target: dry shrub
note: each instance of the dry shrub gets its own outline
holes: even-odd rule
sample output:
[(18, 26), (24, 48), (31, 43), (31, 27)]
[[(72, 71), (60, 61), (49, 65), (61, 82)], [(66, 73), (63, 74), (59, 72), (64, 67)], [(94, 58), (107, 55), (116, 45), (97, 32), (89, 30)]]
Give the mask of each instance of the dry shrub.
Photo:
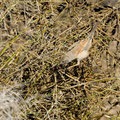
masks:
[[(119, 3), (116, 8), (110, 7), (105, 7), (101, 4), (97, 3), (90, 3), (85, 0), (64, 0), (55, 1), (50, 0), (46, 1), (32, 0), (18, 0), (16, 1), (9, 0), (1, 2), (0, 37), (0, 52), (0, 81), (1, 85), (7, 85), (12, 81), (16, 81), (20, 84), (27, 84), (23, 94), (22, 99), (27, 99), (33, 96), (35, 96), (34, 100), (31, 101), (31, 105), (27, 111), (27, 119), (36, 119), (34, 120), (43, 119), (47, 120), (50, 119), (66, 120), (69, 119), (82, 120), (97, 119), (101, 119), (111, 109), (115, 106), (119, 105), (120, 90), (119, 86), (120, 74), (120, 47), (119, 24), (119, 17), (120, 13), (119, 8)], [(65, 66), (65, 64), (61, 65), (62, 57), (64, 54), (73, 43), (79, 40), (82, 40), (87, 37), (92, 27), (96, 20), (102, 22), (98, 25), (93, 41), (93, 45), (90, 51), (90, 54), (88, 58), (82, 61), (80, 66), (75, 67), (71, 69), (67, 68), (72, 65), (77, 61), (73, 61)], [(115, 104), (111, 103), (110, 109), (106, 111), (101, 108), (104, 104), (110, 100), (106, 99), (113, 95), (116, 100)], [(94, 113), (96, 110), (96, 116)], [(116, 120), (118, 115), (116, 114)]]

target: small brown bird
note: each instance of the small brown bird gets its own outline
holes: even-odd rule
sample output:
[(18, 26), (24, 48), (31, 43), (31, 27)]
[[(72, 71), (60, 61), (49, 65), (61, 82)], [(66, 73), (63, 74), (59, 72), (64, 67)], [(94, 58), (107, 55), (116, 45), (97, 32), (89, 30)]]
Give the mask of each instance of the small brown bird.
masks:
[(75, 59), (77, 59), (77, 64), (72, 66), (73, 67), (79, 65), (81, 60), (87, 57), (88, 57), (89, 53), (89, 49), (90, 49), (92, 45), (92, 41), (95, 31), (96, 28), (98, 24), (98, 21), (93, 27), (92, 31), (90, 33), (86, 39), (84, 40), (79, 41), (74, 43), (70, 48), (68, 52), (65, 54), (63, 62), (66, 63), (68, 63)]

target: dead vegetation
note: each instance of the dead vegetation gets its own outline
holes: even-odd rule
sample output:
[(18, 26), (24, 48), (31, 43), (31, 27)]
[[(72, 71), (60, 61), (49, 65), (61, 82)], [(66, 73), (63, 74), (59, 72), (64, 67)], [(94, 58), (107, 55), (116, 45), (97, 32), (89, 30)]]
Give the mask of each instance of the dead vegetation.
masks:
[[(10, 88), (11, 85), (12, 89), (15, 83), (23, 85), (23, 87), (19, 86), (20, 91), (14, 93), (15, 95), (19, 93), (24, 104), (26, 104), (24, 116), (22, 112), (22, 117), (18, 117), (21, 119), (32, 120), (104, 120), (120, 120), (120, 34), (119, 30), (120, 26), (120, 2), (114, 6), (105, 6), (97, 2), (95, 3), (89, 0), (45, 0), (5, 0), (0, 2), (0, 73), (0, 92), (1, 94)], [(92, 27), (96, 21), (101, 21), (96, 30), (91, 48), (89, 57), (81, 61), (81, 65), (70, 69), (67, 68), (76, 63), (76, 60), (66, 65), (66, 64), (61, 65), (62, 56), (74, 42), (85, 39), (88, 35)], [(4, 118), (6, 119), (6, 113), (4, 113), (4, 109), (0, 109), (0, 116), (5, 114)], [(12, 107), (15, 111), (14, 115), (7, 111), (12, 117), (17, 116), (16, 108)], [(0, 95), (0, 104), (3, 104), (1, 99), (4, 99)], [(17, 96), (10, 94), (16, 97), (18, 103)], [(4, 97), (8, 98), (8, 94)], [(17, 105), (21, 105), (21, 103)]]

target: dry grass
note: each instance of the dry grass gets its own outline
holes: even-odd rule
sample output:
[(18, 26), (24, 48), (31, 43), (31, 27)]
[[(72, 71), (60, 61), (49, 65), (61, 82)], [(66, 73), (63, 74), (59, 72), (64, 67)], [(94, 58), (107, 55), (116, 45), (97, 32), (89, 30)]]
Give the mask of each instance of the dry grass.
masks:
[[(0, 116), (3, 120), (10, 119), (17, 120), (15, 119), (38, 120), (88, 120), (119, 120), (120, 118), (120, 34), (119, 30), (120, 26), (120, 4), (116, 5), (116, 8), (109, 7), (105, 7), (98, 3), (89, 3), (89, 1), (83, 0), (47, 0), (45, 3), (44, 0), (5, 0), (0, 3), (0, 74), (0, 107), (3, 103), (3, 93), (4, 95), (4, 99), (10, 102), (13, 98), (18, 104), (18, 96), (15, 94), (20, 94), (20, 104), (17, 106), (22, 106), (25, 110), (19, 118), (16, 118), (20, 109), (13, 108), (13, 114), (11, 111), (7, 111), (11, 118), (6, 118), (5, 109), (0, 109)], [(101, 22), (98, 26), (94, 37), (93, 44), (88, 58), (81, 61), (81, 65), (70, 69), (67, 68), (77, 62), (73, 61), (67, 65), (60, 65), (63, 55), (74, 42), (86, 38), (96, 20)], [(24, 87), (19, 87), (19, 91), (16, 87), (15, 83), (26, 86)], [(10, 92), (15, 89), (16, 93), (10, 93)], [(8, 93), (9, 91), (10, 95), (8, 98)], [(8, 108), (12, 106), (7, 106)]]

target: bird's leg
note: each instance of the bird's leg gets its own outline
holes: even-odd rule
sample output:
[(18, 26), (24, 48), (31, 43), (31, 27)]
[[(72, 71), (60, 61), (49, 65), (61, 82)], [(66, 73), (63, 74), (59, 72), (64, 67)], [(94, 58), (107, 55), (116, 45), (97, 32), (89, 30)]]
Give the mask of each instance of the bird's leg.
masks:
[(80, 61), (85, 58), (89, 55), (89, 52), (86, 50), (82, 51), (82, 52), (78, 54), (77, 59), (77, 64), (74, 65), (69, 67), (70, 68), (72, 68), (76, 66), (80, 65)]
[(76, 66), (79, 66), (80, 65), (80, 61), (81, 60), (77, 59), (77, 64), (71, 66), (67, 69), (70, 69)]

